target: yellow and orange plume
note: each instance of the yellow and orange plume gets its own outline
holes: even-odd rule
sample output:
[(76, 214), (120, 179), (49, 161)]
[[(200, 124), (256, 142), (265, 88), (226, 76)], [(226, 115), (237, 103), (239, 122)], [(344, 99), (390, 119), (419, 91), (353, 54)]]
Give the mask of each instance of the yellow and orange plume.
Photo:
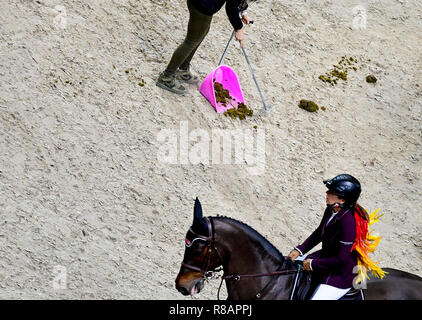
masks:
[(378, 221), (382, 215), (378, 214), (380, 208), (369, 214), (369, 221), (367, 221), (360, 216), (357, 212), (355, 212), (356, 228), (357, 233), (355, 242), (351, 250), (355, 250), (358, 254), (358, 274), (357, 281), (359, 282), (363, 281), (365, 277), (369, 279), (369, 277), (367, 274), (367, 270), (371, 270), (371, 273), (375, 276), (382, 279), (385, 276), (386, 272), (382, 270), (379, 266), (370, 259), (369, 254), (374, 252), (378, 245), (381, 239), (380, 235), (373, 235), (369, 229), (369, 226)]

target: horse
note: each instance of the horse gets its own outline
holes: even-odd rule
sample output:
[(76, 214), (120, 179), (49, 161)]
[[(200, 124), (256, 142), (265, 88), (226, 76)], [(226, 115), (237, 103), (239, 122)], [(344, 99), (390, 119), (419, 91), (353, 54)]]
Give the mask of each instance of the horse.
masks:
[[(293, 300), (292, 290), (296, 284), (298, 275), (301, 271), (297, 264), (283, 256), (279, 250), (264, 237), (251, 227), (240, 221), (225, 216), (203, 217), (202, 206), (196, 197), (194, 209), (193, 223), (186, 235), (184, 258), (175, 281), (176, 289), (184, 295), (193, 295), (201, 292), (205, 285), (205, 280), (210, 278), (214, 273), (222, 269), (224, 273), (221, 281), (225, 281), (229, 300), (252, 300), (256, 299), (271, 300)], [(361, 300), (405, 300), (422, 299), (422, 278), (410, 273), (391, 268), (382, 268), (389, 273), (382, 279), (371, 276), (365, 284)]]

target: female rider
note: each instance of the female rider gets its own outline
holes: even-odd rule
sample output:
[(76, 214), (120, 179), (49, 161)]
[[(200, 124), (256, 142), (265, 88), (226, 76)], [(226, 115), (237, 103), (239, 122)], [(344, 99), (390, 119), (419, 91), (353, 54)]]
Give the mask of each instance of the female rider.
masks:
[(366, 212), (357, 202), (361, 192), (361, 186), (358, 180), (352, 176), (347, 174), (341, 174), (328, 181), (324, 181), (327, 188), (326, 202), (327, 206), (320, 224), (318, 228), (300, 245), (290, 252), (288, 258), (294, 260), (300, 256), (302, 256), (313, 248), (322, 241), (322, 249), (307, 256), (303, 263), (304, 270), (313, 271), (313, 275), (317, 276), (319, 285), (310, 300), (335, 300), (339, 299), (352, 288), (354, 279), (356, 275), (354, 268), (357, 266), (358, 254), (356, 250), (353, 250), (357, 234), (356, 225), (364, 225), (367, 229), (367, 224), (369, 217)]

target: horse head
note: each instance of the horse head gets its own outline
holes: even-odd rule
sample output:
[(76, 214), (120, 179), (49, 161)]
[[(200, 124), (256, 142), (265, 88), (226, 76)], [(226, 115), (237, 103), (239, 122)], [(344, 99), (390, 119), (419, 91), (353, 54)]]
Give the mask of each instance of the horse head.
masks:
[[(200, 202), (195, 199), (193, 222), (185, 237), (185, 249), (183, 261), (176, 279), (176, 289), (184, 295), (192, 295), (198, 293), (203, 289), (205, 279), (209, 278), (218, 267), (222, 266), (224, 271), (222, 279), (226, 281), (226, 288), (230, 299), (248, 299), (257, 295), (261, 296), (263, 288), (271, 298), (275, 294), (288, 296), (286, 282), (293, 282), (293, 277), (269, 277), (265, 274), (288, 267), (283, 263), (285, 259), (278, 250), (253, 228), (237, 220), (227, 217), (204, 217)], [(274, 288), (283, 281), (282, 289)], [(293, 275), (290, 271), (285, 273)], [(239, 282), (240, 278), (245, 279)], [(277, 280), (282, 278), (286, 280)]]
[(204, 282), (210, 271), (212, 271), (222, 263), (215, 257), (219, 254), (216, 251), (214, 237), (214, 231), (211, 219), (203, 216), (202, 208), (200, 201), (196, 197), (194, 208), (193, 222), (185, 237), (185, 249), (184, 258), (180, 270), (176, 279), (176, 289), (184, 295), (192, 295), (201, 291), (204, 286)]

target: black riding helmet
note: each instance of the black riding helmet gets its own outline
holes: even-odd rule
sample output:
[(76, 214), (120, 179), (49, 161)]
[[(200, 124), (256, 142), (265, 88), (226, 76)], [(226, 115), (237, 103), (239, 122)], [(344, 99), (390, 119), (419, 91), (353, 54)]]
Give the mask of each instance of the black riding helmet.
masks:
[(360, 183), (357, 179), (352, 176), (348, 174), (340, 174), (330, 180), (325, 180), (323, 181), (326, 186), (328, 190), (336, 194), (340, 198), (345, 200), (344, 207), (350, 207), (354, 205), (357, 201), (360, 195), (361, 191), (361, 187)]

